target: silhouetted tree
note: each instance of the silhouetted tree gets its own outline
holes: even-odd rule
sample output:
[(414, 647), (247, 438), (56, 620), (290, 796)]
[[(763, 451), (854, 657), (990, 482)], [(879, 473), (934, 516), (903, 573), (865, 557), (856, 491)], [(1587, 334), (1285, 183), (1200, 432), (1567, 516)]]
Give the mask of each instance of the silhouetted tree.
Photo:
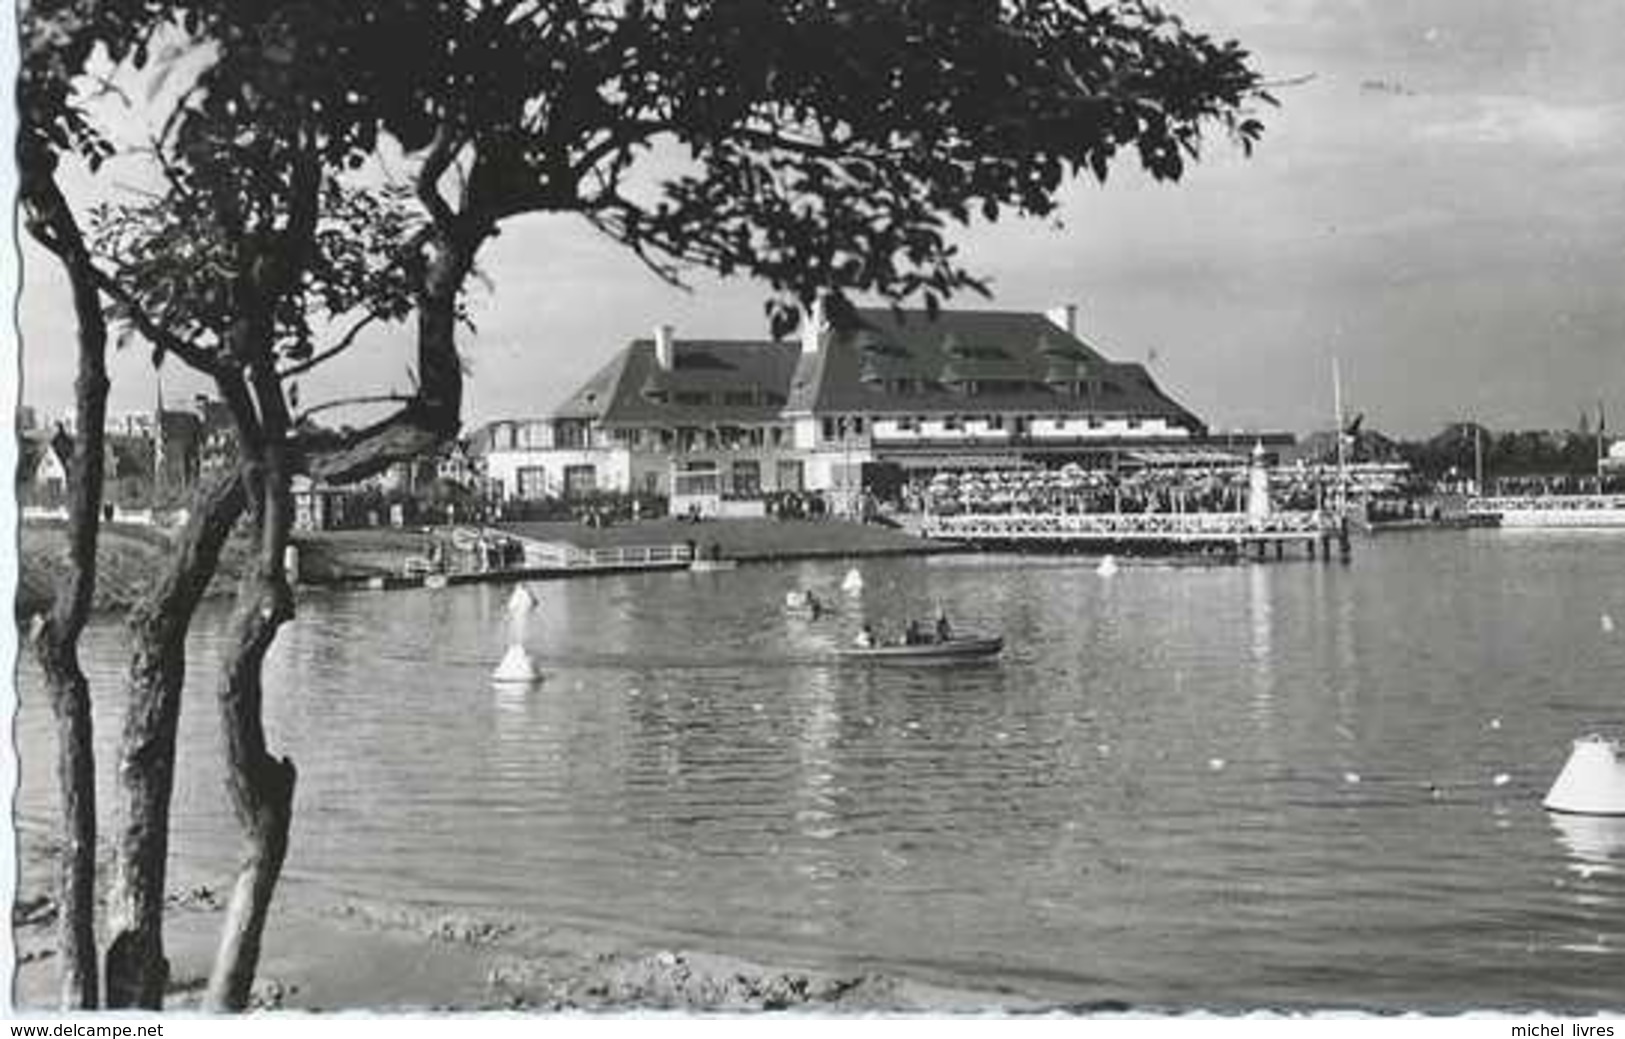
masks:
[[(189, 81), (169, 91), (158, 140), (142, 144), (166, 184), (157, 200), (105, 214), (101, 289), (154, 348), (212, 378), (236, 425), (240, 462), (180, 541), (175, 587), (194, 588), (214, 570), (213, 544), (245, 513), (257, 546), (242, 581), (218, 693), (232, 797), (249, 849), (234, 890), (206, 1000), (221, 1010), (245, 1006), (288, 837), (295, 769), (267, 751), (261, 719), (263, 658), (294, 606), (282, 562), (291, 524), (290, 479), (300, 472), (331, 483), (357, 480), (454, 437), (461, 419), (460, 299), (479, 250), (505, 220), (528, 213), (574, 213), (675, 282), (691, 267), (756, 277), (770, 288), (770, 324), (782, 333), (821, 295), (838, 308), (852, 291), (923, 300), (931, 310), (954, 292), (984, 288), (952, 243), (950, 225), (1053, 213), (1058, 188), (1080, 173), (1102, 180), (1125, 152), (1157, 179), (1178, 180), (1212, 128), (1249, 150), (1263, 130), (1250, 108), (1268, 100), (1243, 48), (1188, 30), (1177, 18), (1138, 0), (1090, 6), (1062, 0), (956, 4), (821, 0), (746, 5), (719, 0), (372, 0), (265, 3), (47, 0), (23, 12), (57, 59), (43, 64), (66, 83), (101, 46), (119, 76), (157, 68)], [(123, 762), (155, 779), (147, 793), (126, 798), (155, 838), (120, 856), (147, 914), (113, 941), (120, 991), (149, 1006), (162, 997), (158, 911), (175, 705), (166, 686), (132, 699)], [(417, 327), (411, 391), (360, 397), (399, 405), (373, 424), (340, 433), (300, 423), (290, 388), (300, 373), (348, 348), (355, 335), (325, 328), (339, 314), (382, 320), (409, 315)], [(353, 170), (371, 171), (381, 153), (399, 157), (417, 211), (409, 219), (357, 192)], [(50, 146), (98, 160), (109, 152), (100, 135), (62, 134)], [(185, 621), (163, 634), (169, 668), (184, 642)], [(355, 235), (341, 216), (352, 205), (372, 208)]]

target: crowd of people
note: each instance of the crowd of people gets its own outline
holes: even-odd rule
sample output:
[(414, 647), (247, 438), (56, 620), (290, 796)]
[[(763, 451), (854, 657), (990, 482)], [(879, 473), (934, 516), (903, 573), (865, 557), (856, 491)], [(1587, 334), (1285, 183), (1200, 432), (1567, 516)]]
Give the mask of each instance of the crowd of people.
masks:
[[(947, 643), (954, 640), (953, 629), (944, 611), (939, 609), (935, 622), (929, 630), (916, 619), (910, 619), (901, 635), (893, 644), (910, 646)], [(886, 644), (876, 632), (872, 624), (865, 621), (855, 639), (855, 644), (860, 648), (875, 648)]]
[[(1063, 514), (1115, 513), (1122, 514), (1205, 513), (1243, 512), (1247, 507), (1249, 476), (1247, 468), (1214, 466), (1113, 471), (1070, 465), (1056, 469), (1019, 469), (941, 473), (910, 486), (906, 503), (914, 509), (939, 515), (1006, 513)], [(1272, 472), (1270, 484), (1274, 507), (1287, 510), (1314, 510), (1331, 491), (1320, 472), (1285, 470)]]

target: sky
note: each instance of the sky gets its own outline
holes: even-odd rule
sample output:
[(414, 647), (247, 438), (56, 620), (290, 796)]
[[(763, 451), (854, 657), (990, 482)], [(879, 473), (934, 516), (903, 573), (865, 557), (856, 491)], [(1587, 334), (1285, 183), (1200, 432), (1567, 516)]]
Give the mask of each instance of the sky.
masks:
[[(960, 233), (963, 256), (993, 283), (992, 301), (966, 297), (962, 305), (1038, 311), (1067, 301), (1079, 304), (1081, 332), (1112, 358), (1146, 362), (1163, 387), (1218, 429), (1311, 431), (1331, 422), (1335, 365), (1348, 413), (1365, 413), (1367, 427), (1415, 437), (1467, 418), (1498, 428), (1571, 428), (1606, 401), (1610, 430), (1625, 430), (1625, 68), (1616, 51), (1625, 34), (1625, 4), (1608, 0), (1170, 0), (1192, 26), (1245, 44), (1279, 88), (1280, 109), (1265, 111), (1266, 137), (1249, 160), (1217, 137), (1179, 185), (1157, 185), (1125, 162), (1104, 186), (1080, 181), (1066, 189), (1060, 224), (1003, 222)], [(470, 426), (495, 418), (543, 415), (626, 344), (664, 323), (691, 337), (766, 337), (761, 284), (696, 276), (687, 293), (665, 285), (577, 218), (530, 217), (508, 223), (479, 259), (485, 282), (474, 294), (465, 418)], [(24, 401), (50, 417), (71, 404), (71, 315), (66, 288), (52, 262), (25, 244), (19, 313)], [(408, 387), (406, 329), (374, 336), (301, 391), (304, 402)], [(114, 412), (151, 407), (156, 383), (145, 349), (125, 349), (112, 362)], [(198, 387), (165, 368), (165, 400), (183, 400)]]

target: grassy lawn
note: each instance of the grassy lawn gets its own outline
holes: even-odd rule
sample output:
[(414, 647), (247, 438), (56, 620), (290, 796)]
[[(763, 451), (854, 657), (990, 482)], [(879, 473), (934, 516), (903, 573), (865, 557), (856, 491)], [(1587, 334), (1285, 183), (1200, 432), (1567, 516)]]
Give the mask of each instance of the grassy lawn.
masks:
[[(97, 580), (92, 609), (99, 611), (121, 611), (133, 605), (157, 577), (170, 541), (165, 533), (144, 525), (102, 524), (98, 543)], [(63, 521), (27, 521), (19, 527), (19, 578), (15, 614), (23, 618), (49, 607), (56, 582), (66, 570), (66, 529)], [(234, 539), (223, 549), (221, 563), (208, 594), (228, 593), (234, 586), (246, 546)]]

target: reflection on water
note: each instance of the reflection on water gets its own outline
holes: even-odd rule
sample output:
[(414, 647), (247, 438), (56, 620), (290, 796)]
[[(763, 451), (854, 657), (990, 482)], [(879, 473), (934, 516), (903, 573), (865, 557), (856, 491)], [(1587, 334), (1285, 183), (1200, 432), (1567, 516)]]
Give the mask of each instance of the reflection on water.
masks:
[(1625, 900), (1625, 818), (1554, 813), (1547, 813), (1561, 845), (1567, 853), (1566, 865), (1569, 877), (1556, 883), (1567, 894), (1575, 922), (1570, 936), (1560, 946), (1567, 953), (1592, 956), (1610, 961), (1625, 953), (1625, 924), (1620, 915)]
[[(476, 911), (515, 911), (655, 942), (686, 943), (779, 961), (884, 969), (1056, 999), (1117, 999), (1166, 1004), (1619, 1005), (1620, 834), (1574, 817), (1545, 819), (1537, 803), (1575, 736), (1617, 710), (1625, 640), (1599, 637), (1596, 616), (1620, 613), (1622, 543), (1466, 536), (1367, 542), (1350, 567), (1317, 563), (1181, 568), (1126, 564), (1108, 581), (1085, 559), (979, 556), (864, 562), (862, 596), (840, 594), (845, 564), (746, 567), (728, 574), (637, 575), (541, 584), (527, 643), (546, 679), (534, 688), (492, 686), (488, 674), (502, 653), (507, 587), (308, 597), (277, 645), (268, 674), (269, 740), (301, 767), (289, 886), (322, 899), (361, 894)], [(220, 614), (201, 618), (182, 730), (175, 853), (190, 874), (229, 876), (238, 848), (221, 788), (209, 692)], [(1008, 652), (993, 666), (910, 669), (837, 665), (832, 654), (867, 620), (890, 632), (941, 605), (961, 630), (1003, 633)], [(24, 707), (21, 818), (43, 826), (52, 810), (48, 715)], [(114, 682), (123, 664), (116, 627), (100, 627), (86, 647), (96, 683)], [(784, 591), (809, 587), (837, 609), (817, 622), (783, 616)], [(114, 697), (101, 697), (102, 761), (112, 760)]]
[(1584, 879), (1600, 874), (1617, 874), (1625, 872), (1625, 817), (1582, 815), (1548, 812), (1548, 817), (1568, 855), (1570, 869)]
[(1252, 715), (1261, 732), (1267, 738), (1271, 720), (1275, 688), (1271, 635), (1273, 630), (1271, 603), (1269, 595), (1269, 566), (1252, 566), (1249, 573), (1248, 598), (1250, 622), (1250, 644), (1253, 680)]

